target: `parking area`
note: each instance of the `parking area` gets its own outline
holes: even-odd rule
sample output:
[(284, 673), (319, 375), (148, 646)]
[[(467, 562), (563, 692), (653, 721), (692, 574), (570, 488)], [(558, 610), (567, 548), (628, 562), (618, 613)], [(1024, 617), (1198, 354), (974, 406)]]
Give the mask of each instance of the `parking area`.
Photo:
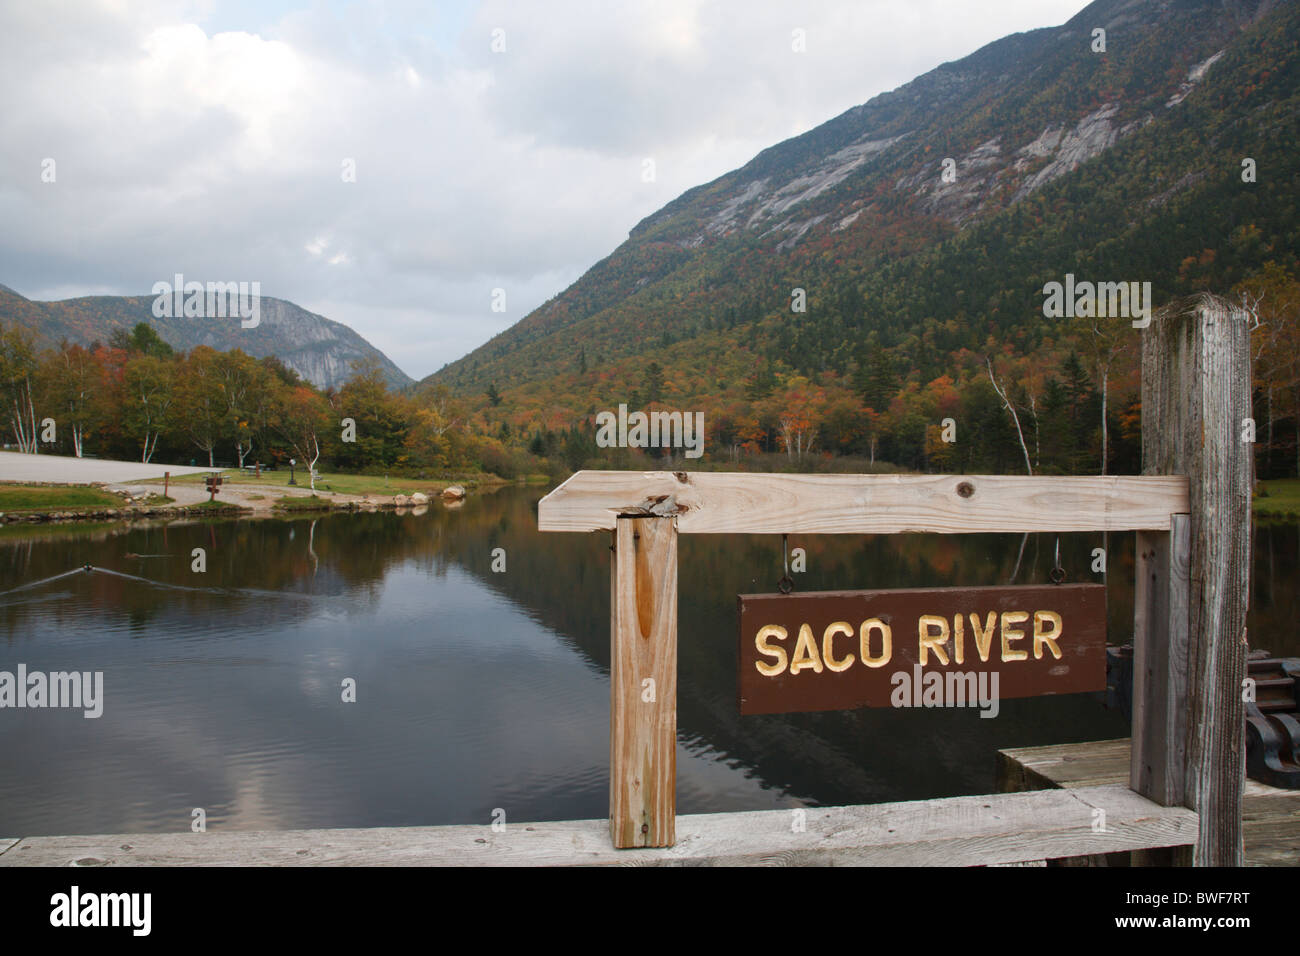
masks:
[(164, 477), (164, 472), (176, 476), (213, 471), (208, 468), (82, 458), (0, 451), (0, 481), (73, 484), (117, 483)]

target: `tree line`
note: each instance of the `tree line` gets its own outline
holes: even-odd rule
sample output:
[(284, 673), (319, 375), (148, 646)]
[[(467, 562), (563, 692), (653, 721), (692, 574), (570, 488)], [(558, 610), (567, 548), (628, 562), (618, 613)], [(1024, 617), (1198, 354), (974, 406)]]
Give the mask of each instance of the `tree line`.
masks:
[(223, 352), (204, 346), (177, 353), (145, 322), (128, 332), (119, 329), (107, 343), (69, 344), (38, 351), (31, 335), (19, 326), (0, 327), (0, 401), (3, 405), (7, 439), (20, 451), (221, 466), (287, 464), (290, 458), (310, 469), (323, 462), (344, 470), (450, 471), (472, 469), (484, 456), (460, 408), (444, 388), (425, 388), (409, 395), (390, 392), (377, 361), (356, 362), (351, 379), (340, 388), (318, 389), (273, 355), (257, 359), (237, 349)]
[[(1055, 323), (1030, 352), (990, 333), (982, 348), (938, 349), (928, 327), (890, 344), (873, 331), (850, 338), (850, 358), (817, 370), (798, 363), (794, 348), (782, 360), (767, 350), (719, 358), (685, 343), (653, 360), (622, 364), (614, 373), (581, 348), (571, 371), (558, 379), (457, 396), (445, 385), (425, 384), (395, 393), (374, 361), (357, 363), (347, 384), (319, 390), (277, 359), (202, 347), (175, 353), (146, 322), (88, 347), (67, 343), (39, 352), (21, 327), (0, 328), (0, 391), (8, 442), (20, 450), (217, 466), (297, 462), (348, 471), (417, 474), (485, 471), (508, 479), (538, 473), (554, 478), (583, 467), (636, 468), (686, 464), (670, 450), (600, 449), (595, 444), (595, 417), (603, 409), (703, 411), (706, 432), (705, 467), (802, 470), (892, 467), (928, 473), (1133, 474), (1141, 471), (1140, 334), (1125, 320), (1082, 319)], [(1300, 474), (1300, 282), (1272, 261), (1232, 290), (1253, 324), (1257, 475), (1266, 478)], [(754, 321), (754, 304), (740, 302), (736, 320)]]

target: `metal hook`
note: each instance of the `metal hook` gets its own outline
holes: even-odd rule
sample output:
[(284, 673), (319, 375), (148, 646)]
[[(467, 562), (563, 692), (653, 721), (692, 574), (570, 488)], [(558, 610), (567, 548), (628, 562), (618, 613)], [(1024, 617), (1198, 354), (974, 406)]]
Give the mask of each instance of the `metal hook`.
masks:
[(783, 594), (788, 595), (793, 591), (794, 583), (789, 575), (788, 556), (788, 534), (782, 534), (783, 566), (783, 575), (779, 580), (777, 584), (778, 590)]
[(1055, 541), (1055, 551), (1054, 566), (1049, 573), (1049, 578), (1054, 585), (1059, 585), (1065, 580), (1065, 572), (1060, 563), (1059, 550), (1059, 534)]

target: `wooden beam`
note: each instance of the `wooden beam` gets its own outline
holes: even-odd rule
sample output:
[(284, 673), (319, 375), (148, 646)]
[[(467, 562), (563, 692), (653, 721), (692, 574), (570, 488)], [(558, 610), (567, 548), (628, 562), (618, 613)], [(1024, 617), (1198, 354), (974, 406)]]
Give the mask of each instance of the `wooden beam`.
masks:
[[(1071, 790), (1051, 790), (847, 807), (786, 810), (690, 815), (677, 819), (679, 841), (672, 848), (616, 850), (609, 845), (605, 820), (508, 824), (502, 832), (485, 825), (463, 826), (252, 832), (167, 833), (26, 838), (0, 855), (0, 866), (163, 866), (266, 865), (299, 866), (382, 865), (420, 866), (713, 865), (808, 865), (937, 866), (993, 865), (1186, 844), (1196, 839), (1196, 814), (1182, 807), (1161, 807), (1136, 795), (1123, 785)], [(1097, 808), (1104, 811), (1105, 831), (1096, 831)]]
[(1130, 778), (1130, 738), (1103, 741), (1006, 749), (997, 752), (999, 793), (1060, 787), (1067, 788), (1119, 785), (1128, 785)]
[[(1142, 334), (1143, 473), (1183, 475), (1189, 479), (1190, 508), (1187, 634), (1183, 666), (1188, 686), (1184, 696), (1168, 696), (1165, 707), (1186, 710), (1186, 741), (1169, 740), (1164, 747), (1185, 746), (1183, 802), (1200, 813), (1200, 831), (1195, 852), (1196, 865), (1228, 866), (1242, 863), (1242, 795), (1245, 775), (1242, 686), (1246, 673), (1246, 615), (1249, 599), (1250, 514), (1253, 483), (1253, 445), (1243, 440), (1243, 429), (1252, 412), (1250, 333), (1247, 317), (1221, 298), (1204, 295), (1177, 302), (1157, 313)], [(1160, 743), (1148, 735), (1143, 760), (1174, 765), (1177, 755), (1156, 753)], [(1173, 727), (1182, 717), (1152, 714), (1148, 719)]]
[[(1127, 784), (1130, 773), (1130, 740), (1117, 740), (1009, 749), (998, 752), (1000, 780), (1020, 783), (1023, 789), (1096, 787)], [(1245, 784), (1243, 803), (1243, 834), (1244, 864), (1248, 866), (1300, 866), (1300, 791), (1280, 789), (1248, 778)], [(1169, 865), (1169, 850), (1135, 853), (1134, 866), (1153, 855), (1164, 854), (1161, 865)], [(1179, 847), (1173, 852), (1183, 858), (1191, 847)]]
[(1138, 532), (1136, 544), (1132, 735), (1130, 783), (1133, 790), (1162, 805), (1183, 805), (1185, 795), (1185, 770), (1188, 729), (1188, 677), (1187, 666), (1190, 517), (1177, 514), (1171, 532)]
[[(1022, 789), (1065, 788), (1082, 788), (1128, 784), (1130, 777), (1131, 743), (1130, 737), (1110, 740), (1004, 749), (998, 752), (999, 769), (1006, 768), (1008, 778), (1022, 780)], [(1252, 801), (1261, 799), (1290, 801), (1300, 812), (1300, 791), (1282, 789), (1247, 778), (1244, 790), (1245, 797)], [(1294, 838), (1300, 838), (1300, 813), (1293, 817)], [(1011, 767), (1019, 768), (1019, 774), (1012, 772)], [(1300, 855), (1293, 862), (1300, 866)]]
[(613, 529), (621, 516), (676, 516), (678, 532), (755, 534), (808, 533), (885, 534), (907, 532), (969, 533), (1169, 530), (1171, 514), (1188, 511), (1187, 479), (1175, 476), (1029, 477), (1024, 476), (810, 475), (703, 472), (622, 472), (580, 471), (546, 496), (539, 504), (539, 531), (585, 532)]
[(672, 846), (675, 838), (677, 616), (677, 533), (674, 518), (628, 518), (617, 521), (612, 567), (611, 636), (610, 835), (615, 848)]

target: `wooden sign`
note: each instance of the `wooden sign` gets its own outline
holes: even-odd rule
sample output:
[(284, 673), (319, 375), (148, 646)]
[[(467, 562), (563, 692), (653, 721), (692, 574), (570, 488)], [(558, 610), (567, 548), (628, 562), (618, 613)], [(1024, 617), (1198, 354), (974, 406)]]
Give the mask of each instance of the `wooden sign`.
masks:
[(992, 698), (994, 716), (998, 699), (1105, 690), (1105, 586), (1089, 584), (742, 595), (738, 597), (740, 622), (738, 695), (741, 715), (897, 706), (977, 706), (976, 700)]

